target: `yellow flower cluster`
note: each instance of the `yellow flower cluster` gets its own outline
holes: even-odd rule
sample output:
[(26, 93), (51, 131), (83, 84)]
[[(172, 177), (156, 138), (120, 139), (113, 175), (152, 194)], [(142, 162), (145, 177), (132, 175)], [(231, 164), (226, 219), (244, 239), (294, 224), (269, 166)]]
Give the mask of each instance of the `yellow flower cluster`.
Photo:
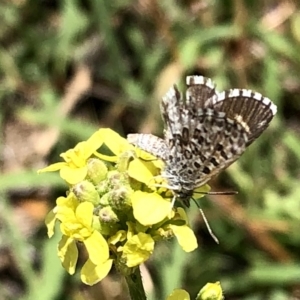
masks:
[[(207, 283), (199, 292), (196, 298), (196, 300), (223, 300), (224, 298), (222, 288), (219, 281), (214, 283)], [(166, 300), (191, 300), (190, 296), (187, 291), (180, 289), (175, 289), (168, 297)]]
[(176, 237), (179, 243), (186, 252), (193, 251), (197, 246), (196, 238), (188, 223), (184, 209), (171, 207), (172, 192), (160, 186), (164, 185), (163, 179), (159, 175), (163, 166), (163, 162), (143, 151), (129, 144), (126, 140), (110, 129), (100, 129), (86, 141), (78, 143), (75, 147), (62, 154), (63, 162), (52, 164), (38, 172), (60, 171), (60, 176), (70, 185), (66, 197), (58, 197), (56, 205), (46, 218), (46, 222), (49, 237), (53, 236), (55, 223), (59, 221), (62, 238), (58, 246), (58, 254), (63, 266), (70, 274), (74, 274), (78, 258), (78, 245), (83, 244), (88, 254), (88, 258), (81, 270), (81, 279), (84, 283), (92, 285), (103, 279), (109, 272), (114, 262), (120, 271), (133, 269), (148, 259), (154, 251), (155, 242)]

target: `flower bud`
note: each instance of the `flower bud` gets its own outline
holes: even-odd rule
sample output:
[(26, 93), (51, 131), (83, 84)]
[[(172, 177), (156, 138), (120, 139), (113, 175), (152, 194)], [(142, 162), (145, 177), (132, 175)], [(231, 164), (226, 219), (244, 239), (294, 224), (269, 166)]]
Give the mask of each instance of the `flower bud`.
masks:
[(131, 204), (130, 197), (129, 197), (132, 192), (132, 189), (128, 186), (117, 186), (111, 193), (111, 199), (110, 203), (115, 209), (120, 210), (124, 209), (124, 208), (129, 206)]
[(196, 300), (220, 300), (224, 299), (223, 294), (222, 288), (221, 287), (220, 282), (215, 282), (217, 283), (208, 283), (201, 289), (196, 298)]
[(96, 185), (96, 189), (100, 196), (100, 197), (107, 193), (109, 189), (108, 182), (107, 180), (104, 180), (100, 182)]
[(126, 172), (128, 168), (129, 162), (135, 157), (135, 153), (132, 149), (121, 154), (117, 163), (117, 167), (118, 171), (122, 172)]
[(184, 300), (190, 300), (190, 296), (187, 291), (186, 291), (182, 289), (175, 289), (167, 298), (166, 300), (179, 300), (177, 299)]
[(73, 191), (76, 196), (80, 202), (88, 201), (89, 202), (93, 203), (94, 205), (98, 205), (100, 200), (99, 194), (98, 193), (94, 185), (90, 182), (85, 180), (77, 184), (73, 187)]
[(129, 185), (129, 178), (127, 174), (125, 173), (121, 173), (115, 170), (111, 171), (109, 171), (107, 177), (109, 186), (112, 188), (116, 187), (117, 186)]
[(108, 206), (110, 204), (110, 200), (111, 196), (110, 197), (111, 192), (107, 192), (109, 193), (106, 193), (100, 198), (99, 203), (101, 206)]
[(91, 181), (95, 184), (97, 184), (107, 178), (108, 170), (106, 164), (102, 161), (98, 159), (94, 158), (92, 158), (87, 161), (87, 176), (90, 181)]
[(108, 207), (101, 208), (99, 211), (99, 217), (101, 224), (102, 222), (111, 223), (115, 223), (119, 221), (118, 217), (117, 216), (114, 212), (110, 206), (106, 206)]

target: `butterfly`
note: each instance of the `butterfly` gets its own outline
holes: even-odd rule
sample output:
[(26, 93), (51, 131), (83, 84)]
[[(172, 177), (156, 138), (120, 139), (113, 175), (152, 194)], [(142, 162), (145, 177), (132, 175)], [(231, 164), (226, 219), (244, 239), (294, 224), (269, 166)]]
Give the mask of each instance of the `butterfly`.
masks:
[(164, 139), (148, 134), (129, 134), (127, 138), (129, 142), (159, 158), (165, 162), (165, 168), (162, 174), (168, 181), (168, 187), (172, 190), (177, 199), (181, 200), (188, 206), (191, 197), (195, 189), (204, 185), (212, 178), (230, 165), (241, 156), (249, 145), (267, 128), (277, 111), (276, 105), (269, 99), (256, 92), (245, 89), (232, 89), (221, 92), (216, 91), (216, 85), (211, 79), (201, 76), (190, 76), (186, 77), (187, 90), (184, 98), (175, 85), (164, 96), (160, 105), (161, 112), (164, 123)]

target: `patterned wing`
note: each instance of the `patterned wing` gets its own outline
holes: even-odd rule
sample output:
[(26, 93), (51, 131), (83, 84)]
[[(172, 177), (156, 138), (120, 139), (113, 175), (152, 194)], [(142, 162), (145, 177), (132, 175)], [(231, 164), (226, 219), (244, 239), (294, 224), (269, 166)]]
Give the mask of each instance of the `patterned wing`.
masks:
[(128, 142), (149, 153), (165, 161), (167, 157), (168, 151), (168, 149), (166, 145), (164, 140), (158, 137), (151, 134), (128, 134), (127, 137)]
[[(169, 156), (167, 160), (166, 173), (170, 177), (169, 181), (170, 185), (176, 187), (181, 186), (188, 190), (204, 184), (213, 176), (229, 165), (234, 161), (244, 152), (248, 139), (246, 130), (239, 122), (227, 118), (225, 112), (219, 112), (209, 108), (203, 108), (217, 96), (214, 86), (210, 80), (202, 79), (204, 80), (190, 81), (195, 84), (188, 89), (185, 104), (176, 87), (171, 88), (162, 101), (162, 113), (166, 122), (165, 140), (169, 150)], [(202, 89), (206, 90), (201, 93), (201, 97), (196, 93)], [(200, 82), (199, 86), (196, 88), (195, 82)], [(209, 86), (204, 85), (208, 82)]]
[(186, 108), (191, 112), (197, 115), (198, 109), (210, 107), (216, 101), (218, 94), (216, 91), (216, 84), (209, 78), (201, 76), (187, 76), (186, 81), (187, 86), (186, 95)]
[(200, 76), (188, 76), (186, 82), (188, 86), (185, 99), (183, 98), (175, 85), (171, 88), (161, 102), (161, 112), (165, 125), (164, 140), (151, 135), (136, 134), (128, 136), (128, 140), (132, 143), (156, 156), (161, 158), (166, 162), (165, 175), (176, 196), (182, 199), (187, 205), (194, 189), (206, 183), (214, 176), (231, 164), (242, 155), (246, 148), (266, 129), (277, 110), (276, 106), (267, 98), (258, 93), (247, 90), (234, 89), (220, 93), (216, 92), (215, 85), (211, 79)]
[(184, 103), (181, 95), (176, 86), (175, 84), (173, 87), (172, 86), (163, 98), (162, 97), (162, 101), (160, 104), (160, 109), (162, 116), (162, 118), (165, 124), (165, 130), (172, 129), (175, 124), (179, 124), (182, 118), (182, 112), (184, 109)]
[(197, 118), (197, 125), (195, 129), (192, 133), (191, 143), (194, 157), (193, 170), (193, 178), (195, 187), (201, 186), (210, 180), (214, 176), (216, 175), (231, 164), (241, 156), (245, 150), (248, 139), (247, 130), (239, 122), (227, 118), (225, 113), (206, 108), (207, 109), (199, 110)]
[[(190, 117), (189, 110), (185, 109), (185, 104), (179, 91), (176, 86), (173, 86), (162, 99), (161, 106), (161, 111), (165, 124), (165, 130), (164, 132), (165, 142), (169, 150), (169, 154), (166, 161), (167, 164), (166, 169), (168, 174), (175, 177), (186, 173), (186, 168), (189, 167), (190, 169), (193, 162), (191, 154), (190, 141), (190, 128), (195, 126), (195, 119)], [(172, 174), (167, 171), (173, 169)]]
[(218, 94), (217, 98), (213, 99), (213, 102), (211, 106), (214, 110), (225, 112), (227, 117), (240, 123), (248, 130), (248, 139), (247, 146), (249, 146), (256, 138), (260, 136), (262, 132), (266, 129), (273, 118), (277, 111), (276, 105), (269, 99), (256, 92), (250, 90), (242, 89), (232, 89)]
[(195, 185), (200, 186), (207, 182), (214, 176), (231, 164), (242, 155), (248, 145), (250, 145), (266, 128), (276, 113), (276, 107), (269, 99), (264, 97), (260, 94), (247, 90), (242, 90), (234, 89), (226, 92), (218, 93), (215, 88), (216, 86), (210, 79), (202, 76), (188, 76), (186, 80), (188, 88), (186, 94), (186, 109), (191, 112), (191, 118), (197, 119), (196, 128), (190, 126), (190, 131), (192, 136), (191, 143), (194, 155), (194, 166), (197, 171), (195, 174)]

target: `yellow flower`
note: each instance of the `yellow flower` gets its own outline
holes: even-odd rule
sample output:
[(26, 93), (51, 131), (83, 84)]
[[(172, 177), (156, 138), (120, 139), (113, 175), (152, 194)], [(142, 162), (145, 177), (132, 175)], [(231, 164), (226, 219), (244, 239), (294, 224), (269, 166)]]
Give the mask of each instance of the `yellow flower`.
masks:
[(133, 236), (129, 239), (127, 241), (124, 246), (119, 248), (118, 251), (122, 251), (122, 258), (126, 260), (126, 265), (129, 267), (133, 267), (137, 266), (147, 260), (153, 252), (154, 248), (154, 244), (155, 244), (153, 239), (150, 234), (142, 233), (141, 232), (136, 235)]
[[(207, 283), (200, 291), (197, 296), (196, 300), (222, 300), (224, 299), (223, 292), (219, 281), (215, 283)], [(190, 296), (187, 291), (180, 289), (175, 289), (167, 298), (166, 300), (190, 300)]]
[(69, 150), (59, 155), (66, 161), (53, 164), (45, 168), (38, 171), (39, 173), (46, 172), (56, 171), (60, 170), (60, 177), (70, 184), (75, 184), (81, 181), (86, 177), (88, 168), (87, 167), (87, 161), (91, 156), (103, 143), (103, 130), (105, 131), (105, 129), (101, 129), (95, 133), (86, 141), (78, 143), (74, 148)]
[[(59, 243), (58, 254), (63, 266), (70, 274), (74, 274), (78, 258), (78, 243), (84, 244), (89, 257), (81, 269), (81, 280), (86, 284), (91, 285), (103, 279), (109, 272), (113, 264), (130, 271), (135, 267), (146, 261), (153, 254), (155, 243), (160, 240), (171, 238), (175, 236), (183, 249), (189, 253), (197, 247), (197, 239), (188, 224), (187, 216), (182, 208), (171, 207), (172, 192), (166, 188), (165, 179), (159, 176), (163, 167), (163, 162), (149, 154), (131, 145), (116, 133), (109, 129), (100, 129), (85, 142), (81, 142), (74, 148), (62, 154), (65, 162), (55, 164), (39, 171), (42, 172), (60, 170), (61, 177), (68, 182), (70, 186), (67, 197), (59, 197), (56, 202), (56, 206), (46, 217), (49, 238), (53, 235), (56, 221), (60, 222), (60, 230), (63, 235)], [(177, 299), (189, 299), (184, 296)], [(106, 154), (101, 153), (104, 148)]]
[(78, 258), (78, 251), (76, 242), (82, 242), (85, 246), (89, 256), (88, 260), (81, 271), (82, 280), (88, 284), (93, 284), (105, 277), (109, 271), (108, 266), (112, 264), (112, 262), (109, 258), (109, 248), (106, 241), (99, 231), (95, 230), (93, 222), (95, 220), (93, 215), (94, 205), (90, 202), (85, 202), (79, 203), (73, 193), (70, 193), (68, 197), (59, 197), (57, 200), (57, 205), (49, 215), (47, 219), (48, 234), (52, 235), (54, 223), (57, 218), (61, 223), (60, 228), (63, 235), (58, 248), (58, 255), (61, 260), (63, 266), (70, 274), (74, 274)]
[(45, 222), (46, 225), (48, 230), (48, 237), (50, 238), (54, 233), (54, 229), (55, 223), (58, 218), (57, 217), (57, 212), (60, 212), (61, 215), (63, 211), (67, 210), (71, 210), (71, 214), (75, 210), (79, 203), (77, 199), (74, 194), (73, 192), (69, 193), (67, 197), (61, 197), (57, 198), (56, 203), (57, 204), (55, 208), (50, 211), (46, 217)]

